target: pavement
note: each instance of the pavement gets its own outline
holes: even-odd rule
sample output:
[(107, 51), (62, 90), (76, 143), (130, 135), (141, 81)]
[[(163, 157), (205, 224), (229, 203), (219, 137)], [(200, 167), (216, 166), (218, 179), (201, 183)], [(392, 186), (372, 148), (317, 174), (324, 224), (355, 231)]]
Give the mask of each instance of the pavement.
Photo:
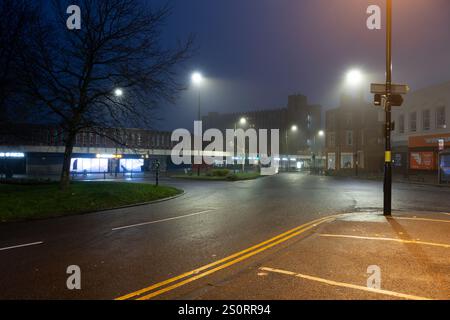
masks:
[[(304, 265), (257, 263), (286, 249), (287, 255), (295, 256), (297, 242), (317, 228), (310, 221), (322, 222), (318, 227), (337, 225), (339, 219), (332, 223), (330, 219), (339, 214), (377, 212), (382, 204), (382, 182), (320, 177), (294, 173), (286, 173), (250, 181), (228, 182), (212, 181), (192, 181), (163, 178), (161, 183), (184, 189), (186, 194), (174, 200), (142, 206), (91, 214), (28, 222), (0, 224), (0, 299), (113, 299), (127, 296), (141, 289), (159, 284), (155, 298), (162, 299), (189, 297), (195, 299), (220, 297), (219, 290), (214, 297), (209, 283), (222, 283), (248, 271), (250, 267), (258, 272), (271, 274), (266, 278), (281, 276), (257, 269), (263, 267), (301, 273), (330, 280), (338, 280), (330, 274), (321, 274), (325, 267), (340, 264), (344, 253), (329, 256), (319, 264), (315, 264), (321, 251), (331, 251), (333, 245), (343, 252), (345, 247), (339, 243), (349, 242), (347, 238), (318, 238), (321, 242), (331, 244), (330, 248), (323, 247), (318, 253), (300, 251)], [(394, 184), (393, 207), (407, 213), (426, 211), (450, 212), (450, 189), (429, 186)], [(81, 268), (82, 290), (67, 290), (67, 267), (75, 264)], [(241, 284), (241, 294), (230, 292), (226, 299), (253, 297), (250, 290)], [(304, 297), (334, 297), (329, 291), (318, 290), (315, 295), (311, 292)], [(275, 292), (275, 284), (260, 291), (269, 297)], [(403, 290), (386, 286), (388, 290), (417, 294), (414, 290)], [(424, 240), (449, 243), (448, 239), (433, 239), (420, 235)], [(154, 293), (153, 289), (131, 297), (138, 298)], [(387, 267), (378, 261), (368, 263), (380, 265), (383, 276)], [(361, 284), (361, 278), (348, 278), (349, 283)], [(449, 232), (435, 229), (432, 236)], [(173, 277), (196, 271), (175, 281)], [(436, 218), (436, 213), (426, 212), (424, 216)], [(348, 230), (342, 229), (334, 233), (348, 235)], [(438, 296), (424, 291), (424, 296)], [(277, 292), (277, 298), (288, 297)], [(448, 214), (437, 220), (449, 219)], [(385, 288), (386, 281), (383, 277), (382, 288)], [(442, 259), (449, 257), (443, 252)], [(310, 235), (305, 241), (315, 238)], [(311, 288), (317, 285), (310, 281)], [(383, 241), (383, 245), (394, 243)], [(312, 269), (301, 269), (310, 265)], [(283, 281), (293, 281), (288, 277)], [(367, 265), (362, 272), (366, 274)]]
[(384, 217), (381, 213), (374, 212), (358, 213), (342, 215), (318, 224), (313, 230), (292, 240), (275, 251), (254, 259), (242, 268), (208, 279), (207, 284), (196, 283), (168, 294), (156, 297), (161, 299), (232, 300), (307, 300), (311, 299), (376, 300), (396, 299), (403, 300), (450, 300), (450, 215), (446, 213), (441, 214), (418, 212), (395, 212), (391, 218)]

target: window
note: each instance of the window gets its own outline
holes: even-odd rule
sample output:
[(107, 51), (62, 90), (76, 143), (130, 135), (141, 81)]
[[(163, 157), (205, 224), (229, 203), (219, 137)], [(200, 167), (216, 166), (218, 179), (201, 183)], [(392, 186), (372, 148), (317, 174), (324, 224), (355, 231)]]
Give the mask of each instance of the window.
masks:
[(445, 106), (440, 106), (442, 107), (437, 108), (436, 113), (436, 128), (443, 129), (441, 128), (446, 128), (446, 113)]
[(336, 154), (334, 153), (328, 153), (328, 160), (327, 169), (330, 170), (335, 170), (336, 168)]
[(353, 168), (353, 154), (351, 153), (342, 153), (341, 156), (341, 169), (349, 169)]
[(335, 114), (333, 112), (329, 112), (327, 115), (327, 124), (328, 128), (334, 128), (335, 126)]
[(410, 131), (412, 132), (416, 132), (417, 130), (417, 112), (413, 112), (411, 113), (410, 114)]
[(404, 114), (400, 114), (398, 120), (399, 124), (398, 129), (399, 127), (399, 132), (400, 134), (404, 134), (405, 132), (405, 118)]
[(348, 146), (352, 146), (353, 144), (353, 131), (346, 131), (346, 143)]
[(330, 132), (329, 134), (328, 132), (327, 138), (328, 144), (327, 142), (328, 146), (329, 147), (335, 147), (336, 143), (335, 138), (335, 134), (334, 132)]
[(431, 126), (431, 114), (430, 110), (424, 110), (422, 113), (422, 128), (425, 132), (426, 131), (430, 130)]

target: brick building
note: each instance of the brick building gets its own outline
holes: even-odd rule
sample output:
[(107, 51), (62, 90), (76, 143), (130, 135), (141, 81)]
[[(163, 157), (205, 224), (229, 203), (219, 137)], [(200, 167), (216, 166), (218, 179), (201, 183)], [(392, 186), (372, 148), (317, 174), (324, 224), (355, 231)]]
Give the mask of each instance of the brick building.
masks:
[(325, 144), (326, 162), (326, 169), (337, 174), (358, 174), (362, 172), (369, 173), (381, 173), (383, 169), (384, 154), (383, 121), (381, 110), (366, 102), (362, 96), (354, 97), (342, 95), (339, 107), (326, 112), (326, 140)]

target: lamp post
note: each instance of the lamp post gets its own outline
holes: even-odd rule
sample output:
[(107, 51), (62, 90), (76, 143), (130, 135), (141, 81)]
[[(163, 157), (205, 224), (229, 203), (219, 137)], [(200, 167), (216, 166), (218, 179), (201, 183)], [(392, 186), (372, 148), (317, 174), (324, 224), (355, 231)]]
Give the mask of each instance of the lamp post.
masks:
[(319, 136), (317, 137), (321, 138), (325, 136), (325, 132), (323, 130), (319, 130), (314, 136), (314, 149), (315, 149), (313, 154), (314, 156), (314, 161), (313, 166), (314, 164), (314, 168), (315, 172), (317, 168), (316, 165), (316, 158), (317, 154), (316, 153), (317, 149), (316, 142), (316, 137)]
[[(244, 117), (242, 117), (239, 119), (239, 125), (242, 127), (246, 125), (247, 125), (248, 120)], [(245, 168), (245, 141), (244, 139), (243, 150), (243, 157), (244, 157), (242, 165), (242, 171), (244, 174)], [(235, 122), (234, 125), (234, 129), (235, 133), (234, 135), (236, 146), (237, 149), (237, 138), (236, 134), (238, 123), (238, 122)], [(236, 173), (236, 171), (234, 168), (234, 173)], [(235, 166), (234, 167), (235, 169)]]
[[(202, 83), (203, 83), (203, 78), (202, 74), (198, 72), (194, 72), (191, 77), (192, 84), (198, 88), (198, 108), (197, 121), (201, 121), (201, 92), (200, 88)], [(200, 176), (200, 165), (198, 165), (197, 170), (197, 176)], [(200, 150), (196, 150), (199, 152), (200, 152)]]
[(296, 132), (298, 131), (298, 127), (297, 125), (293, 125), (288, 129), (286, 129), (285, 134), (285, 135), (286, 153), (288, 161), (287, 162), (287, 171), (289, 171), (290, 167), (289, 149), (289, 132)]
[(386, 11), (387, 11), (386, 34), (386, 86), (385, 117), (386, 121), (385, 130), (385, 159), (384, 182), (384, 216), (391, 216), (392, 196), (392, 173), (391, 150), (391, 108), (392, 62), (392, 0), (387, 0), (387, 6)]

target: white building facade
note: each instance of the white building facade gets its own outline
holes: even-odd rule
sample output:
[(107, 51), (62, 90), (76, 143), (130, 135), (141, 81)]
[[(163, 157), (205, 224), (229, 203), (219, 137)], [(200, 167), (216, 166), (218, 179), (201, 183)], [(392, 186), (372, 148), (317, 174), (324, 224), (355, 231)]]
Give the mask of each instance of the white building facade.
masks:
[(393, 109), (393, 121), (395, 121), (395, 129), (392, 136), (393, 142), (393, 152), (394, 170), (398, 173), (418, 175), (439, 176), (446, 180), (446, 174), (450, 183), (450, 137), (450, 80), (449, 82), (415, 91), (405, 96), (405, 101), (402, 107)]

